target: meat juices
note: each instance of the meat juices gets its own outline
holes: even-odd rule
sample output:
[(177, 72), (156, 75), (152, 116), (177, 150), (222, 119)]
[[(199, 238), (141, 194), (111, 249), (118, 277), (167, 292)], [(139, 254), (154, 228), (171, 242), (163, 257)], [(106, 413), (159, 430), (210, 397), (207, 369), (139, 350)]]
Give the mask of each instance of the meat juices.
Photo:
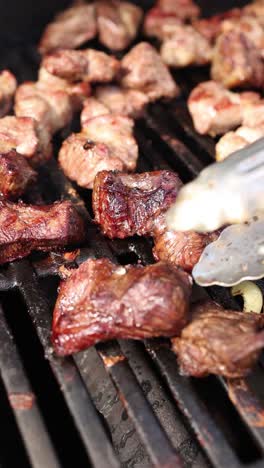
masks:
[(0, 118), (7, 114), (11, 108), (14, 94), (15, 94), (17, 83), (15, 76), (8, 70), (4, 70), (0, 72)]
[(30, 166), (25, 158), (14, 150), (7, 153), (0, 153), (0, 193), (4, 198), (13, 199), (17, 198), (23, 194), (32, 183), (36, 180), (37, 174)]
[(69, 244), (77, 244), (83, 241), (85, 237), (84, 222), (72, 204), (68, 201), (55, 203), (51, 205), (40, 206), (36, 205), (26, 205), (22, 203), (13, 203), (0, 200), (0, 264), (1, 264), (25, 257), (35, 250), (47, 251), (65, 246)]
[(155, 218), (161, 213), (167, 210), (175, 200), (178, 192), (182, 184), (177, 174), (169, 171), (157, 171), (146, 173), (130, 175), (108, 171), (104, 171), (97, 174), (94, 184), (93, 197), (93, 209), (95, 216), (95, 222), (99, 224), (104, 234), (111, 238), (124, 238), (135, 235), (151, 235)]
[(156, 49), (146, 42), (141, 42), (130, 50), (124, 57), (121, 62), (121, 68), (120, 72), (121, 76), (121, 85), (127, 88), (134, 89), (145, 93), (150, 101), (154, 101), (161, 98), (172, 98), (179, 95), (180, 91), (177, 85), (173, 79), (167, 67), (162, 60)]
[(195, 128), (200, 134), (209, 134), (213, 136), (224, 133), (236, 127), (242, 123), (244, 113), (247, 107), (259, 101), (260, 97), (258, 93), (251, 92), (235, 93), (224, 88), (222, 84), (215, 82), (211, 80), (198, 84), (192, 91), (188, 99), (188, 108), (193, 120)]
[(52, 330), (52, 341), (56, 353), (62, 356), (83, 350), (99, 342), (117, 338), (139, 339), (162, 336), (177, 336), (187, 322), (191, 289), (191, 281), (189, 276), (181, 270), (176, 270), (163, 263), (154, 264), (146, 267), (138, 266), (117, 266), (105, 258), (96, 260), (90, 259), (83, 263), (66, 281), (61, 284), (59, 295), (54, 310)]
[(180, 337), (172, 339), (172, 343), (173, 351), (176, 353), (180, 368), (182, 374), (195, 377), (203, 377), (209, 374), (214, 374), (221, 375), (228, 378), (237, 378), (242, 377), (248, 374), (256, 362), (264, 342), (264, 333), (259, 331), (264, 327), (264, 316), (261, 314), (237, 312), (230, 310), (225, 310), (213, 302), (208, 302), (195, 305), (191, 311), (192, 320), (183, 330)]

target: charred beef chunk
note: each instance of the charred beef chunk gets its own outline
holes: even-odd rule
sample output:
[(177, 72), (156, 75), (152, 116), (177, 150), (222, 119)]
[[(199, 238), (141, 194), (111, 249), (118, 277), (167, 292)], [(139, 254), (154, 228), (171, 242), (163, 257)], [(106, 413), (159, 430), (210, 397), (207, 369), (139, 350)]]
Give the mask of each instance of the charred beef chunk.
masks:
[(181, 270), (172, 269), (163, 262), (145, 267), (139, 266), (129, 266), (123, 267), (113, 264), (107, 259), (90, 259), (84, 263), (61, 285), (59, 294), (54, 311), (52, 334), (52, 341), (56, 352), (60, 355), (66, 355), (79, 351), (102, 341), (118, 338), (140, 339), (153, 337), (178, 335), (187, 322), (191, 287), (190, 277)]
[(23, 194), (26, 190), (36, 179), (37, 174), (31, 167), (23, 156), (19, 154), (14, 150), (7, 153), (0, 153), (0, 193), (4, 198), (13, 199), (17, 198)]
[(260, 332), (264, 325), (264, 316), (261, 314), (237, 312), (230, 310), (225, 310), (213, 302), (206, 302), (194, 306), (191, 312), (192, 320), (183, 330), (180, 337), (172, 339), (173, 350), (177, 355), (181, 371), (185, 375), (197, 377), (202, 377), (211, 374), (215, 374), (222, 375), (229, 378), (238, 378), (248, 374), (256, 362), (261, 348), (264, 344), (264, 332)]
[(95, 220), (101, 227), (104, 234), (111, 238), (123, 238), (135, 235), (148, 235), (152, 234), (154, 219), (161, 213), (167, 210), (175, 200), (178, 192), (182, 184), (177, 174), (164, 170), (131, 175), (110, 171), (102, 171), (95, 178), (93, 194), (93, 208), (95, 216)]
[(67, 201), (54, 203), (53, 205), (42, 206), (26, 205), (22, 203), (13, 203), (6, 201), (0, 201), (0, 264), (2, 264), (29, 255), (32, 251), (37, 250), (47, 251), (58, 247), (62, 247), (68, 244), (75, 244), (84, 240), (85, 235), (84, 224), (80, 216), (71, 203)]
[(127, 88), (134, 89), (145, 93), (149, 101), (154, 101), (161, 98), (172, 98), (179, 95), (180, 91), (169, 71), (158, 52), (148, 42), (141, 42), (130, 50), (124, 57), (121, 62), (121, 85)]
[(16, 79), (14, 75), (8, 70), (4, 70), (0, 72), (0, 117), (2, 117), (8, 113), (11, 107), (13, 98), (17, 85)]

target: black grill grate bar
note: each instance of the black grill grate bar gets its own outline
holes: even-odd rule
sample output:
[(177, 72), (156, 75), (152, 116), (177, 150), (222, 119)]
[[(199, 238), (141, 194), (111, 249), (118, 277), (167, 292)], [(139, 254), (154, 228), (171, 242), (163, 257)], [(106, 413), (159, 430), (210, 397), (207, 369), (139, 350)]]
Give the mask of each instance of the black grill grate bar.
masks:
[(177, 370), (176, 359), (173, 353), (168, 349), (164, 347), (156, 347), (146, 342), (146, 348), (152, 358), (157, 365), (163, 377), (167, 383), (177, 403), (193, 429), (201, 445), (204, 449), (215, 467), (223, 468), (223, 459), (225, 465), (234, 468), (242, 466), (209, 414), (206, 407), (200, 403), (191, 386), (190, 379), (180, 376)]
[(37, 468), (49, 467), (55, 468), (60, 466), (51, 441), (46, 430), (36, 399), (22, 365), (20, 356), (16, 347), (14, 339), (5, 318), (2, 308), (0, 306), (0, 340), (1, 344), (0, 351), (0, 370), (1, 374), (11, 407), (28, 453), (32, 467)]
[(28, 309), (29, 314), (34, 324), (40, 341), (44, 349), (45, 355), (59, 384), (63, 394), (90, 458), (95, 466), (104, 466), (105, 460), (107, 460), (108, 466), (112, 468), (119, 468), (119, 463), (114, 453), (113, 448), (108, 438), (98, 414), (81, 378), (79, 373), (71, 358), (63, 359), (55, 357), (50, 347), (50, 340), (51, 320), (49, 308), (44, 295), (42, 294), (40, 285), (28, 261), (22, 261), (10, 266), (13, 270), (18, 288), (24, 299)]
[(159, 422), (145, 396), (136, 378), (119, 346), (114, 343), (99, 346), (99, 352), (107, 370), (111, 376), (117, 388), (121, 400), (128, 412), (150, 456), (154, 466), (165, 467), (173, 466), (176, 467), (181, 467), (182, 463), (180, 459)]

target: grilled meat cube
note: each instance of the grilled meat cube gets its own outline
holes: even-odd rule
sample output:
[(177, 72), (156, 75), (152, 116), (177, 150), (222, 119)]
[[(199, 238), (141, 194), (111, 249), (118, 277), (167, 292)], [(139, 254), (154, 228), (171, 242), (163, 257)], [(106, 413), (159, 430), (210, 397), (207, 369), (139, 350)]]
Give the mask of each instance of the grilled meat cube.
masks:
[(239, 127), (236, 131), (232, 131), (227, 133), (220, 139), (216, 145), (216, 160), (221, 161), (228, 157), (232, 153), (241, 149), (263, 137), (264, 137), (264, 121), (263, 124), (253, 127), (248, 126), (244, 126)]
[(139, 266), (131, 266), (121, 267), (112, 263), (107, 259), (90, 259), (84, 263), (61, 285), (59, 294), (54, 311), (52, 331), (52, 343), (58, 355), (67, 355), (81, 350), (93, 345), (98, 342), (116, 338), (140, 339), (161, 336), (169, 336), (178, 335), (187, 321), (191, 288), (190, 276), (180, 270), (173, 270), (168, 265), (161, 263), (145, 267)]
[(131, 171), (135, 169), (138, 155), (138, 149), (137, 144), (133, 136), (133, 121), (130, 119), (121, 115), (114, 115), (106, 114), (88, 120), (81, 133), (72, 135), (64, 141), (59, 154), (59, 162), (64, 172), (70, 179), (75, 181), (81, 186), (87, 188), (92, 188), (95, 176), (99, 172), (103, 170), (108, 170)]
[(229, 378), (237, 378), (242, 377), (248, 374), (256, 362), (261, 348), (264, 344), (264, 333), (259, 331), (264, 327), (264, 318), (262, 314), (246, 313), (229, 310), (225, 310), (216, 304), (208, 301), (194, 306), (192, 312), (192, 320), (182, 332), (180, 338), (176, 338), (172, 339), (173, 350), (177, 355), (178, 360), (182, 374), (197, 377), (201, 377), (211, 374), (222, 375)]
[(126, 49), (136, 36), (143, 16), (143, 11), (138, 7), (126, 1), (110, 0), (100, 0), (96, 2), (97, 19), (99, 39), (101, 43), (110, 49), (118, 51), (121, 50)]
[(104, 234), (111, 238), (123, 238), (135, 235), (151, 235), (155, 218), (161, 213), (165, 212), (175, 200), (178, 192), (182, 184), (177, 174), (164, 170), (130, 175), (109, 171), (105, 171), (98, 173), (94, 182), (93, 199), (93, 208), (95, 216), (95, 222), (99, 224)]
[(85, 235), (84, 224), (82, 219), (72, 204), (67, 201), (54, 203), (53, 205), (39, 206), (35, 205), (27, 205), (20, 203), (13, 203), (6, 201), (0, 201), (0, 264), (15, 260), (26, 256), (35, 250), (47, 251), (71, 244), (75, 244), (84, 240)]
[(89, 97), (89, 98), (85, 100), (82, 112), (81, 113), (81, 123), (82, 127), (86, 127), (86, 126), (90, 120), (96, 117), (108, 114), (110, 114), (110, 111), (104, 104), (94, 97)]
[(115, 85), (107, 85), (103, 86), (99, 86), (96, 88), (95, 95), (96, 99), (102, 103), (111, 113), (124, 115), (129, 117), (136, 118), (140, 117), (143, 113), (144, 109), (148, 103), (148, 99), (146, 95), (139, 91), (131, 89), (125, 89)]
[(165, 39), (161, 47), (160, 52), (162, 59), (168, 66), (177, 67), (184, 67), (192, 65), (204, 65), (210, 62), (212, 55), (212, 47), (208, 40), (198, 32), (190, 25), (179, 25), (174, 27), (174, 31), (169, 38)]
[(261, 50), (257, 48), (251, 40), (244, 33), (234, 30), (230, 31), (224, 32), (217, 39), (213, 55), (211, 73), (213, 79), (222, 83), (225, 87), (229, 88), (249, 86), (256, 88), (264, 88), (264, 63)]
[(119, 71), (120, 63), (117, 59), (105, 53), (91, 49), (81, 50), (71, 50), (63, 49), (46, 56), (42, 62), (42, 66), (51, 74), (69, 81), (76, 81), (78, 80), (90, 82), (111, 82), (115, 77), (118, 71)]
[(62, 48), (66, 48), (73, 49), (81, 45), (87, 41), (95, 37), (97, 33), (97, 27), (95, 10), (95, 6), (92, 4), (81, 4), (69, 8), (56, 16), (53, 22), (47, 25), (42, 36), (39, 46), (39, 50), (42, 54)]
[(258, 49), (259, 49), (262, 56), (264, 57), (264, 29), (256, 18), (252, 17), (243, 16), (240, 18), (233, 18), (223, 21), (220, 29), (224, 32), (235, 31), (244, 35)]
[(193, 2), (193, 0), (158, 0), (155, 6), (161, 10), (166, 13), (175, 14), (173, 15), (177, 16), (183, 20), (195, 18), (199, 16), (200, 14), (200, 9), (198, 5)]
[(194, 88), (189, 97), (188, 102), (188, 108), (192, 117), (195, 128), (200, 134), (209, 134), (213, 136), (224, 133), (231, 129), (236, 127), (242, 123), (244, 109), (249, 105), (260, 100), (260, 96), (256, 93), (252, 92), (236, 93), (228, 91), (219, 83), (212, 81), (207, 81), (200, 84)]
[(13, 74), (9, 71), (7, 70), (3, 70), (0, 74), (0, 117), (2, 117), (8, 113), (11, 107), (13, 98), (17, 85), (16, 79)]
[(255, 0), (244, 7), (242, 11), (243, 11), (243, 14), (247, 16), (251, 16), (257, 18), (257, 19), (264, 27), (264, 1), (262, 0)]
[(4, 198), (13, 199), (17, 198), (23, 194), (31, 184), (35, 181), (37, 176), (36, 172), (32, 169), (25, 158), (14, 150), (9, 151), (11, 152), (0, 154), (0, 193)]
[(46, 135), (41, 130), (34, 119), (27, 117), (21, 117), (7, 116), (0, 119), (0, 153), (7, 153), (14, 149), (29, 160), (30, 164), (34, 165), (46, 160), (51, 156), (51, 148), (46, 139)]
[(198, 233), (194, 231), (188, 231), (184, 232), (176, 231), (172, 231), (168, 229), (163, 214), (155, 220), (153, 231), (154, 245), (153, 252), (154, 258), (158, 261), (164, 261), (172, 265), (179, 267), (188, 272), (191, 272), (194, 267), (199, 260), (202, 253), (206, 246), (217, 239), (219, 237), (220, 231), (209, 233)]
[(255, 127), (259, 126), (264, 125), (264, 99), (261, 99), (256, 102), (252, 102), (252, 103), (247, 105), (243, 110), (243, 126)]
[(195, 19), (192, 23), (193, 27), (210, 42), (214, 43), (217, 37), (222, 31), (222, 24), (224, 20), (228, 19), (237, 18), (241, 17), (242, 13), (241, 9), (237, 8), (232, 9), (227, 11), (219, 14), (214, 15), (208, 18)]
[(169, 71), (156, 50), (149, 44), (145, 42), (142, 42), (131, 49), (124, 57), (121, 62), (121, 84), (126, 88), (135, 89), (144, 93), (150, 101), (155, 101), (155, 100), (163, 97), (168, 98), (176, 97), (180, 92)]
[(177, 26), (182, 24), (182, 20), (176, 16), (169, 13), (163, 12), (159, 7), (154, 7), (146, 13), (144, 21), (144, 32), (146, 36), (155, 37), (162, 40), (171, 36)]

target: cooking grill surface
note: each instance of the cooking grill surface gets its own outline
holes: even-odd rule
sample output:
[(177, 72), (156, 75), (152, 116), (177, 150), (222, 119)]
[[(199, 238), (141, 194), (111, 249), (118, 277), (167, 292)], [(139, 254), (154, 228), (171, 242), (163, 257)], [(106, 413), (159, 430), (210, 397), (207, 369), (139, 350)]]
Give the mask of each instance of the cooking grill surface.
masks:
[[(106, 256), (122, 264), (139, 262), (146, 264), (153, 261), (150, 241), (142, 238), (117, 241), (106, 240), (91, 222), (91, 195), (89, 191), (79, 189), (66, 179), (54, 159), (40, 170), (38, 187), (28, 197), (29, 202), (50, 202), (60, 199), (70, 199), (81, 213), (87, 224), (89, 239), (86, 245), (72, 254), (31, 255), (30, 259), (14, 262), (0, 270), (0, 368), (2, 380), (0, 384), (0, 402), (4, 412), (1, 418), (0, 466), (15, 466), (19, 456), (19, 466), (50, 467), (86, 466), (90, 463), (97, 467), (141, 467), (145, 466), (174, 467), (181, 466), (201, 468), (210, 465), (217, 467), (252, 467), (264, 466), (264, 414), (263, 365), (261, 360), (255, 372), (248, 378), (231, 382), (215, 377), (198, 380), (182, 377), (178, 374), (176, 360), (166, 340), (148, 340), (143, 343), (128, 341), (113, 342), (99, 345), (66, 359), (58, 358), (53, 354), (50, 344), (51, 317), (59, 281), (58, 273), (65, 265), (74, 267), (90, 257)], [(186, 109), (186, 96), (195, 83), (207, 78), (208, 72), (205, 68), (174, 73), (185, 95), (174, 102), (151, 105), (136, 126), (136, 136), (141, 151), (137, 170), (172, 169), (177, 171), (184, 182), (188, 181), (213, 160), (214, 142), (211, 138), (198, 136), (195, 132)], [(35, 48), (23, 46), (9, 51), (2, 56), (1, 67), (11, 68), (21, 81), (36, 78), (38, 60)], [(215, 287), (208, 289), (210, 295), (225, 306), (239, 308), (226, 289)], [(76, 121), (72, 127), (56, 138), (55, 146), (59, 147), (66, 133), (78, 128)], [(197, 287), (197, 297), (206, 293)]]

